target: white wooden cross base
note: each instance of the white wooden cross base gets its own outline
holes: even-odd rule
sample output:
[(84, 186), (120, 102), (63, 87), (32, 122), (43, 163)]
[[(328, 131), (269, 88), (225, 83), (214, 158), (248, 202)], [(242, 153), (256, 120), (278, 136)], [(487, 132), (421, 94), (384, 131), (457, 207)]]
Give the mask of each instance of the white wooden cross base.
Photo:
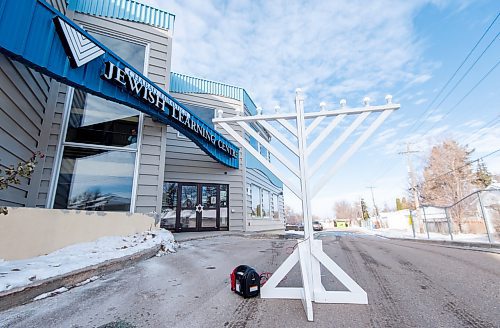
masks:
[[(362, 304), (368, 304), (367, 293), (352, 279), (329, 257), (322, 251), (322, 240), (300, 240), (293, 252), (282, 264), (262, 287), (260, 293), (262, 298), (301, 299), (307, 316), (308, 321), (313, 321), (313, 313), (312, 302), (321, 303), (339, 303)], [(320, 263), (338, 279), (349, 291), (327, 291), (324, 287), (321, 281)], [(276, 287), (292, 269), (298, 261), (299, 261), (303, 287)], [(311, 263), (307, 263), (309, 259)]]

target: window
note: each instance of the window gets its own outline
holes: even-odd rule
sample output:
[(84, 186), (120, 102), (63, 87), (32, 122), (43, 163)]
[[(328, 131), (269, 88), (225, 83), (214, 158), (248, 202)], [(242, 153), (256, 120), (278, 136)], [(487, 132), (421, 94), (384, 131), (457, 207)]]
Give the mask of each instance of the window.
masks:
[(260, 188), (257, 186), (252, 184), (251, 187), (251, 216), (254, 217), (261, 217), (262, 215), (261, 199), (260, 192)]
[(135, 153), (97, 149), (88, 149), (76, 147), (65, 147), (57, 187), (54, 208), (82, 210), (111, 211), (128, 211), (130, 206), (135, 158)]
[(278, 199), (279, 199), (277, 194), (273, 194), (273, 211), (272, 215), (273, 219), (279, 220), (279, 206)]
[(137, 134), (139, 118), (137, 111), (120, 104), (115, 103), (83, 92), (79, 90), (75, 90), (67, 129), (66, 142), (101, 145), (106, 146), (124, 147), (137, 148)]
[[(54, 197), (54, 208), (68, 209), (110, 211), (130, 211), (133, 194), (133, 182), (135, 170), (139, 129), (139, 116), (137, 111), (127, 107), (86, 93), (80, 90), (74, 90), (66, 126), (65, 139), (61, 149), (62, 159)], [(144, 70), (145, 56), (145, 46), (97, 34), (96, 38), (111, 49), (127, 62), (140, 71)]]
[(266, 218), (269, 218), (271, 213), (270, 194), (270, 192), (266, 190), (262, 190), (262, 216)]
[(161, 216), (161, 220), (160, 227), (167, 229), (174, 229), (175, 227), (177, 208), (177, 200), (178, 184), (170, 182), (165, 182), (163, 186), (162, 207)]
[(259, 151), (260, 153), (264, 158), (268, 159), (268, 152), (266, 148), (260, 144), (259, 145)]

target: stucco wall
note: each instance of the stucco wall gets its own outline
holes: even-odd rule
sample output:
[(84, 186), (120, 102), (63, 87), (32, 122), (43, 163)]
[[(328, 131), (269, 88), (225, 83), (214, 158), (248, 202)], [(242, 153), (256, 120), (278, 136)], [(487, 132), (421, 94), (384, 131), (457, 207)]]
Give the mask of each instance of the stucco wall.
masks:
[(0, 259), (11, 260), (29, 258), (46, 254), (73, 244), (92, 241), (105, 236), (124, 236), (156, 228), (154, 218), (145, 214), (134, 214), (119, 212), (101, 212), (47, 209), (25, 208), (8, 208), (9, 214), (0, 216)]

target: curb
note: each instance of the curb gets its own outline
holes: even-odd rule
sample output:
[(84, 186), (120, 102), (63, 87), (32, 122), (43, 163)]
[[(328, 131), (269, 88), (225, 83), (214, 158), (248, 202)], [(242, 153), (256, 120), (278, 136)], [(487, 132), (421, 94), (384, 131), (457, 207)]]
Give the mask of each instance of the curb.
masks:
[(80, 269), (58, 276), (35, 282), (26, 286), (16, 288), (0, 293), (0, 311), (4, 311), (10, 308), (32, 302), (34, 298), (42, 294), (53, 291), (64, 286), (69, 289), (73, 287), (77, 284), (95, 276), (99, 276), (111, 273), (117, 271), (141, 261), (156, 256), (162, 245), (157, 245), (149, 249), (119, 258), (106, 261), (95, 265)]
[(244, 234), (240, 232), (236, 232), (232, 233), (228, 233), (222, 234), (216, 235), (218, 234), (199, 236), (193, 236), (185, 238), (181, 238), (183, 237), (176, 234), (174, 234), (175, 241), (178, 243), (188, 242), (189, 241), (206, 239), (223, 237), (228, 236), (235, 236), (244, 237)]
[(442, 245), (451, 246), (457, 246), (473, 248), (483, 248), (500, 249), (500, 244), (495, 244), (476, 242), (464, 242), (458, 241), (436, 240), (417, 239), (409, 238), (405, 238), (389, 237), (382, 235), (376, 234), (376, 236), (386, 238), (393, 240), (410, 241), (422, 243), (426, 243)]

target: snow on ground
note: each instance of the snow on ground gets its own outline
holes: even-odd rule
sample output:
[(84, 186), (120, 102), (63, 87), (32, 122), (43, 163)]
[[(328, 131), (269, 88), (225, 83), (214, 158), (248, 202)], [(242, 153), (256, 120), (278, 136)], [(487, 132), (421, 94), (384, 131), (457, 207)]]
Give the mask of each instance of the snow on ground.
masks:
[[(366, 228), (358, 228), (356, 229), (366, 234), (379, 235), (387, 237), (400, 238), (414, 238), (412, 230), (381, 229), (375, 229), (371, 230)], [(489, 243), (488, 236), (485, 234), (453, 234), (453, 241), (472, 242), (480, 242)], [(423, 233), (416, 233), (415, 236), (416, 239), (446, 240), (451, 240), (450, 234), (443, 234), (431, 232), (429, 234), (429, 239), (425, 232)]]
[[(386, 237), (399, 238), (407, 238), (414, 239), (413, 232), (410, 230), (384, 229), (370, 229), (366, 228), (354, 227), (355, 228), (339, 229), (335, 229), (334, 231), (358, 232), (371, 235), (377, 235)], [(478, 242), (489, 243), (488, 236), (485, 234), (453, 234), (453, 241), (470, 242)], [(431, 232), (429, 236), (431, 240), (451, 240), (450, 235)], [(303, 236), (305, 232), (301, 231), (286, 231), (286, 235), (292, 235)], [(416, 233), (415, 238), (418, 239), (428, 239), (427, 233)], [(332, 231), (327, 229), (326, 231)], [(498, 243), (499, 241), (495, 241)]]
[(46, 255), (28, 259), (21, 260), (7, 261), (0, 259), (0, 292), (12, 289), (18, 287), (26, 286), (34, 282), (61, 275), (110, 260), (119, 258), (139, 252), (153, 247), (157, 245), (162, 245), (162, 250), (156, 255), (160, 255), (170, 252), (175, 252), (176, 245), (173, 235), (169, 231), (161, 230), (144, 232), (125, 237), (116, 236), (112, 237), (104, 237), (92, 242), (82, 243), (69, 246)]

